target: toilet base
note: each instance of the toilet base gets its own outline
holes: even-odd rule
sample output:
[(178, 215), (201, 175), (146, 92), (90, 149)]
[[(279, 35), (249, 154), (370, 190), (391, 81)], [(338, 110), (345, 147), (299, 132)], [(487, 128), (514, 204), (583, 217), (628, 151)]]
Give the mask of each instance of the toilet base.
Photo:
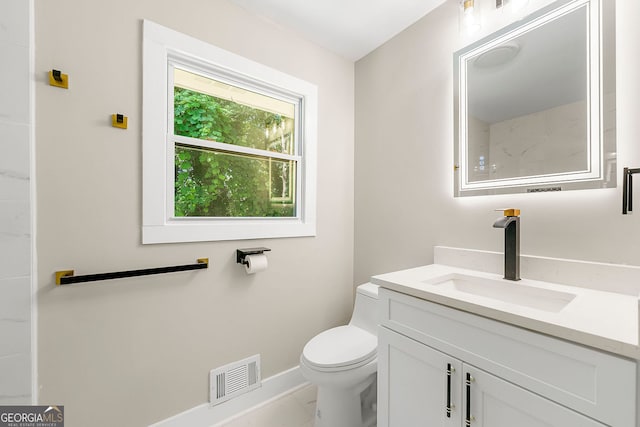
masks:
[[(372, 427), (376, 426), (375, 404), (375, 396), (372, 404), (370, 395), (375, 392), (376, 381), (377, 375), (374, 373), (359, 385), (348, 389), (344, 389), (318, 386), (316, 411), (315, 416), (315, 427)], [(363, 399), (364, 395), (369, 397)]]

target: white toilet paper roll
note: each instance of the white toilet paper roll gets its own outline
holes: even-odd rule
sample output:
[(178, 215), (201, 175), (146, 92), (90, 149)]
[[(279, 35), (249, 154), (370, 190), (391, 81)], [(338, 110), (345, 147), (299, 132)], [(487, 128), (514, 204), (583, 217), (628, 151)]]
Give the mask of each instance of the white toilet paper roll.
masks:
[(245, 264), (246, 274), (254, 274), (258, 272), (266, 270), (268, 266), (267, 256), (263, 254), (256, 254), (254, 255), (248, 255), (244, 258), (247, 264)]

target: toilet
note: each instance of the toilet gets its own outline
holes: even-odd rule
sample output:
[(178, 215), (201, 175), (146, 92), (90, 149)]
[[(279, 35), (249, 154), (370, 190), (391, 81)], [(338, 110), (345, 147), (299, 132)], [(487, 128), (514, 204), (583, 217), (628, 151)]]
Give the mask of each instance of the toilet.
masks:
[(377, 328), (379, 323), (378, 304), (378, 286), (367, 282), (357, 287), (353, 314), (348, 325), (336, 327), (325, 331), (312, 338), (305, 346), (300, 358), (300, 368), (303, 376), (309, 381), (317, 386), (317, 402), (315, 418), (315, 427), (371, 427), (376, 425), (377, 365)]

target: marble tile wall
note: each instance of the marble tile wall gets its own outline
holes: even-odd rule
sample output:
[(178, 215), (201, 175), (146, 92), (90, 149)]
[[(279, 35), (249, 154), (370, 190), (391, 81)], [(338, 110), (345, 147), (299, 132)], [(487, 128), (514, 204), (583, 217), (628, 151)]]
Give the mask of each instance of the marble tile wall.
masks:
[(568, 171), (584, 170), (587, 166), (586, 106), (584, 102), (576, 102), (492, 124), (486, 123), (472, 117), (469, 118), (469, 137), (472, 142), (469, 152), (469, 178), (473, 181), (501, 179), (544, 174), (562, 173)]
[(30, 151), (30, 133), (32, 125), (30, 87), (30, 15), (31, 1), (19, 0), (0, 0), (0, 68), (0, 371), (0, 404), (31, 404), (31, 262), (31, 252)]
[(587, 103), (583, 101), (556, 107), (490, 125), (490, 151), (489, 156), (492, 169), (493, 179), (510, 178), (524, 176), (542, 175), (587, 169)]

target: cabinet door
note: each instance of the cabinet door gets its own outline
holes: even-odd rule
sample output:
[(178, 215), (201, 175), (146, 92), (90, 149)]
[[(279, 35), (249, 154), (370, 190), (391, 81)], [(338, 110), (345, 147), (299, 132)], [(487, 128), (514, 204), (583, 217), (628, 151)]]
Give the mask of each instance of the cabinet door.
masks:
[[(378, 377), (378, 427), (460, 427), (462, 422), (460, 403), (462, 398), (461, 389), (462, 362), (397, 333), (382, 327), (379, 330)], [(450, 411), (447, 410), (447, 401), (451, 402)]]
[[(463, 424), (476, 427), (603, 427), (604, 425), (582, 415), (474, 367), (464, 364), (463, 369), (463, 398), (462, 402)], [(467, 405), (469, 405), (469, 412), (470, 424), (466, 424), (467, 417)], [(470, 381), (466, 383), (469, 376)]]

